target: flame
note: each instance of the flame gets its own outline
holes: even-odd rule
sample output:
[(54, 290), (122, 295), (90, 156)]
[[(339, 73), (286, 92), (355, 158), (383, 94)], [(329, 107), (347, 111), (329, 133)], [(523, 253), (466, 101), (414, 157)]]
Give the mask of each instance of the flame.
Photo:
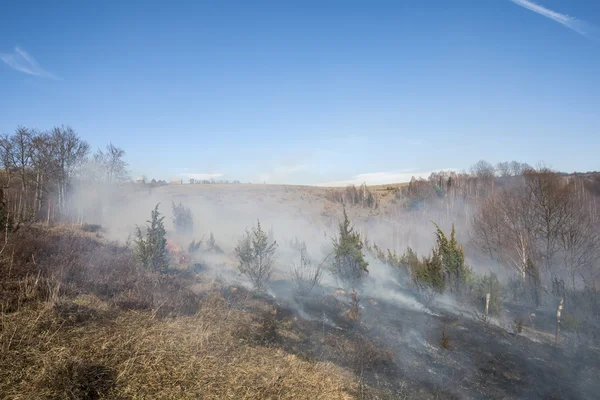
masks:
[(176, 245), (171, 239), (167, 239), (166, 244), (166, 248), (167, 250), (173, 257), (175, 259), (181, 264), (185, 264), (190, 262), (191, 259), (189, 255), (185, 253), (181, 247)]

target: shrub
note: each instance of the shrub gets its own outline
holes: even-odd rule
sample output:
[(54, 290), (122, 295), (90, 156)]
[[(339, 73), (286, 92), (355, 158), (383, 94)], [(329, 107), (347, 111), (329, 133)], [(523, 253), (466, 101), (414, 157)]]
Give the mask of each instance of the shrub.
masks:
[(443, 264), (441, 256), (435, 248), (429, 257), (423, 257), (421, 261), (414, 264), (413, 267), (413, 281), (420, 290), (431, 290), (439, 293), (443, 292), (445, 285), (443, 277)]
[(359, 233), (354, 231), (353, 227), (351, 226), (345, 208), (344, 210), (344, 220), (339, 226), (339, 237), (333, 239), (334, 253), (334, 257), (331, 269), (336, 278), (344, 285), (346, 289), (352, 288), (359, 283), (362, 278), (368, 273), (368, 263), (364, 258), (362, 250), (363, 245)]
[(565, 313), (562, 317), (561, 322), (562, 326), (566, 329), (574, 331), (578, 331), (582, 328), (582, 323), (580, 319), (577, 315), (570, 313)]
[(207, 250), (210, 252), (219, 253), (219, 254), (223, 253), (223, 251), (216, 243), (216, 241), (212, 232), (211, 231), (210, 236), (207, 242)]
[(163, 221), (165, 216), (161, 217), (158, 209), (160, 202), (151, 213), (151, 220), (147, 221), (149, 225), (147, 225), (145, 239), (140, 228), (136, 227), (135, 243), (136, 255), (141, 265), (145, 268), (156, 271), (166, 271), (169, 265), (168, 256), (166, 246), (166, 232)]
[(322, 275), (322, 264), (315, 265), (310, 259), (307, 253), (306, 247), (305, 246), (300, 249), (300, 259), (299, 263), (292, 263), (292, 281), (296, 289), (296, 293), (301, 296), (305, 296), (311, 292), (320, 282)]
[(240, 273), (248, 277), (256, 289), (260, 291), (264, 290), (269, 280), (273, 270), (277, 245), (275, 241), (269, 243), (267, 235), (262, 229), (259, 220), (257, 226), (250, 231), (246, 230), (244, 238), (240, 240), (235, 249), (236, 256), (239, 262), (238, 268)]
[(193, 215), (190, 208), (184, 206), (182, 203), (176, 204), (173, 201), (172, 205), (173, 217), (172, 216), (173, 223), (175, 230), (178, 234), (184, 235), (188, 235), (193, 233), (193, 227), (194, 223), (193, 219)]
[(449, 241), (446, 236), (439, 226), (436, 225), (436, 241), (437, 251), (442, 258), (444, 271), (444, 276), (448, 288), (454, 292), (459, 292), (469, 281), (471, 277), (471, 269), (465, 263), (464, 251), (462, 247), (456, 239), (454, 223), (452, 226), (451, 237)]
[(194, 239), (188, 246), (188, 250), (187, 248), (188, 253), (193, 253), (201, 249), (202, 241), (203, 240), (197, 241)]
[(486, 294), (490, 294), (489, 314), (498, 315), (501, 313), (503, 296), (504, 289), (498, 278), (494, 273), (491, 272), (483, 276), (475, 276), (473, 279), (472, 299), (476, 307), (485, 307)]
[(419, 267), (420, 262), (417, 254), (411, 247), (407, 247), (407, 248), (400, 258), (400, 263), (407, 271), (411, 272)]

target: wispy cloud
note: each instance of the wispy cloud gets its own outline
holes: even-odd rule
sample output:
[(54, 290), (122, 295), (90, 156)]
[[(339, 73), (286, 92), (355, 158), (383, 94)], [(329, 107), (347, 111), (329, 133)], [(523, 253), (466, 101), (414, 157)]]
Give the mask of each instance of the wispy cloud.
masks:
[(54, 79), (55, 80), (59, 79), (58, 77), (42, 68), (34, 57), (18, 46), (16, 46), (13, 53), (0, 53), (0, 59), (10, 67), (20, 72), (30, 75), (42, 78)]
[[(351, 185), (351, 184), (358, 185), (365, 183), (368, 185), (381, 185), (386, 184), (408, 182), (412, 177), (419, 178), (427, 178), (433, 171), (419, 171), (415, 169), (405, 169), (404, 170), (377, 172), (359, 174), (350, 179), (337, 181), (324, 182), (316, 185), (317, 186), (335, 187)], [(449, 171), (456, 170), (453, 168), (443, 168), (434, 172), (445, 171)]]
[(589, 38), (595, 39), (597, 31), (596, 27), (584, 21), (571, 16), (554, 11), (528, 0), (510, 0), (511, 2), (552, 20), (580, 34)]

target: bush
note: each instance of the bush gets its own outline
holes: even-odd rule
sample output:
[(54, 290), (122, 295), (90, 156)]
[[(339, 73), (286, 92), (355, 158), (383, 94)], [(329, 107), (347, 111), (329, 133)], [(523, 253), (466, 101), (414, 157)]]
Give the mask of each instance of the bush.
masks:
[(246, 230), (244, 238), (238, 242), (238, 246), (234, 249), (239, 262), (238, 268), (240, 273), (248, 277), (256, 289), (260, 291), (264, 290), (269, 280), (273, 270), (277, 245), (275, 241), (269, 243), (267, 235), (262, 229), (259, 220), (257, 226), (250, 231)]
[(486, 294), (490, 294), (489, 314), (494, 315), (500, 315), (502, 309), (503, 295), (504, 289), (498, 278), (494, 273), (491, 272), (483, 276), (477, 276), (473, 277), (472, 300), (477, 308), (484, 308), (485, 304)]
[(427, 296), (427, 304), (429, 304), (436, 296), (444, 291), (445, 283), (443, 276), (443, 264), (441, 256), (435, 248), (429, 257), (425, 257), (419, 262), (413, 264), (412, 271), (412, 278), (417, 288)]
[(364, 258), (362, 250), (363, 246), (359, 233), (354, 231), (353, 227), (351, 226), (345, 208), (344, 210), (344, 220), (339, 226), (339, 237), (333, 239), (334, 251), (334, 257), (331, 269), (336, 278), (344, 285), (345, 289), (354, 288), (368, 272), (368, 263)]
[(305, 296), (313, 290), (315, 286), (319, 284), (322, 276), (322, 264), (317, 265), (313, 264), (308, 255), (305, 246), (300, 249), (300, 259), (299, 263), (292, 263), (292, 281), (296, 289), (296, 293), (301, 296)]
[(185, 207), (182, 203), (176, 204), (173, 201), (172, 206), (173, 216), (172, 218), (174, 227), (176, 232), (181, 235), (189, 235), (193, 233), (194, 222), (193, 219), (193, 215), (190, 208)]
[(165, 216), (161, 217), (158, 210), (159, 204), (157, 204), (155, 208), (151, 213), (151, 220), (147, 221), (149, 225), (147, 225), (145, 239), (140, 228), (136, 227), (135, 249), (137, 257), (141, 265), (145, 268), (156, 271), (167, 271), (169, 263), (166, 245), (166, 232), (163, 221)]
[(216, 241), (212, 232), (211, 232), (209, 238), (207, 242), (207, 250), (210, 252), (221, 254), (223, 253), (223, 250), (216, 243)]
[(443, 262), (444, 278), (446, 282), (446, 286), (453, 292), (460, 292), (469, 283), (471, 276), (471, 269), (465, 263), (464, 251), (462, 247), (456, 239), (454, 223), (452, 226), (451, 237), (449, 241), (439, 226), (436, 225), (436, 240), (437, 252), (441, 257)]

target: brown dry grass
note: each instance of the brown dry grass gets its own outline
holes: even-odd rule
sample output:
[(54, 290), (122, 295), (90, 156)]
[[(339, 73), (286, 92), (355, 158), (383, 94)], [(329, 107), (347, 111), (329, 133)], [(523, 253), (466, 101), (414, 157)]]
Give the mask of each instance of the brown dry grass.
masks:
[[(273, 344), (282, 327), (274, 325), (273, 314), (255, 315), (239, 307), (233, 307), (221, 287), (193, 282), (199, 293), (193, 293), (182, 283), (190, 277), (175, 275), (158, 276), (133, 266), (128, 252), (101, 242), (90, 236), (55, 231), (37, 230), (20, 234), (11, 246), (11, 256), (0, 261), (0, 282), (7, 291), (2, 294), (2, 311), (0, 315), (0, 394), (7, 399), (154, 399), (161, 398), (250, 399), (349, 399), (358, 397), (359, 381), (352, 372), (330, 363), (298, 358)], [(265, 336), (262, 341), (249, 341), (238, 333), (245, 331)]]

